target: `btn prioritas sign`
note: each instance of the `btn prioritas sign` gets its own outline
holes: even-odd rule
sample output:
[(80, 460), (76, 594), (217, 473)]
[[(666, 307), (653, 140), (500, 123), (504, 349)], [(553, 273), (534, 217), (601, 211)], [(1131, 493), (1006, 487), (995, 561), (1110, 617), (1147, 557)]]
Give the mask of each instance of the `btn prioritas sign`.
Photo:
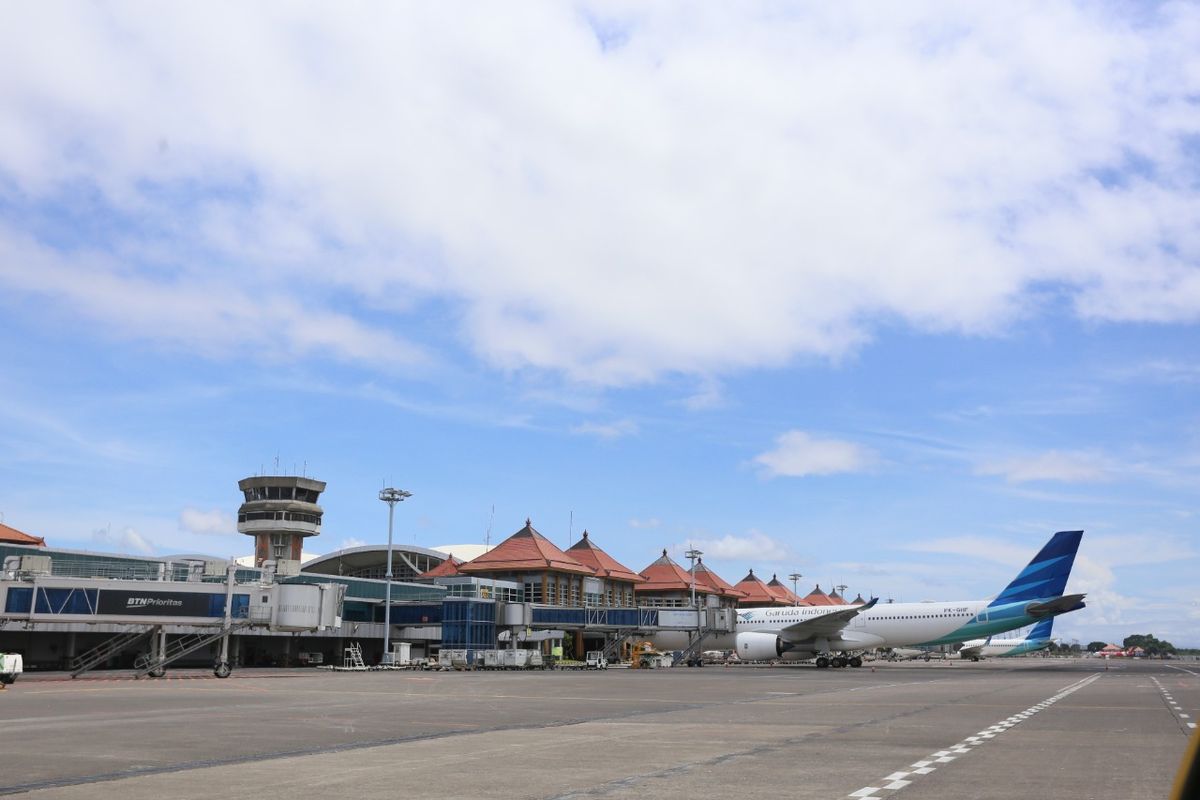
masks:
[(210, 608), (214, 597), (219, 597), (222, 610), (224, 605), (224, 596), (205, 593), (189, 593), (134, 590), (113, 590), (105, 589), (100, 591), (98, 602), (98, 614), (109, 614), (155, 617), (169, 616), (190, 617), (206, 617), (211, 616)]

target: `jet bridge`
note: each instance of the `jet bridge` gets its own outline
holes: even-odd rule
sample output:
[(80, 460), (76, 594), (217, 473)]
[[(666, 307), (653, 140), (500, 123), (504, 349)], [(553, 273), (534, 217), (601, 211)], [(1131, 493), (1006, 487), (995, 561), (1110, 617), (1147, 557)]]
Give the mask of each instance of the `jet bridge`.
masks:
[[(229, 635), (236, 631), (328, 631), (340, 626), (345, 585), (334, 583), (277, 583), (269, 571), (261, 581), (236, 583), (236, 564), (226, 567), (224, 581), (131, 580), (51, 576), (47, 556), (6, 557), (0, 577), (0, 624), (21, 624), (27, 629), (63, 626), (86, 630), (92, 626), (120, 626), (118, 633), (72, 661), (72, 678), (106, 662), (112, 657), (134, 647), (150, 646), (135, 664), (135, 675), (161, 676), (169, 664), (219, 640), (221, 647), (213, 671), (219, 677), (227, 677), (231, 671), (228, 655)], [(168, 636), (168, 625), (178, 633), (173, 640)]]

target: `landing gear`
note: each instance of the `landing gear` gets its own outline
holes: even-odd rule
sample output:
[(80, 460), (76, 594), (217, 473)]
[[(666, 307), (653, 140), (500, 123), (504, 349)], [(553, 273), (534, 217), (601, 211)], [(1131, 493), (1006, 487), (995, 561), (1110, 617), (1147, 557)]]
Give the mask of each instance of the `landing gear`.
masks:
[(854, 656), (849, 659), (849, 666), (853, 668), (859, 668), (863, 666), (863, 661), (861, 657), (858, 656)]
[(217, 678), (222, 679), (228, 678), (232, 671), (230, 664), (226, 661), (219, 661), (214, 664), (213, 673)]
[(824, 656), (818, 656), (815, 663), (817, 668), (822, 669), (830, 667), (830, 659)]
[(842, 668), (847, 665), (847, 661), (845, 657), (841, 656), (834, 656), (831, 660), (831, 665), (836, 668)]

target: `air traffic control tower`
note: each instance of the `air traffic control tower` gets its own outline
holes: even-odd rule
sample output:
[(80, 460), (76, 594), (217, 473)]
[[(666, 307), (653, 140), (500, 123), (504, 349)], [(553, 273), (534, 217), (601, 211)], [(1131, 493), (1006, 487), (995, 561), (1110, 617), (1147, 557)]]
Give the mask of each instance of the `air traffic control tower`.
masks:
[(319, 535), (323, 510), (318, 504), (319, 497), (326, 487), (325, 482), (305, 477), (293, 476), (257, 476), (240, 480), (238, 485), (244, 496), (244, 501), (238, 512), (238, 532), (255, 537), (255, 566), (260, 568), (265, 561), (301, 560), (304, 538)]

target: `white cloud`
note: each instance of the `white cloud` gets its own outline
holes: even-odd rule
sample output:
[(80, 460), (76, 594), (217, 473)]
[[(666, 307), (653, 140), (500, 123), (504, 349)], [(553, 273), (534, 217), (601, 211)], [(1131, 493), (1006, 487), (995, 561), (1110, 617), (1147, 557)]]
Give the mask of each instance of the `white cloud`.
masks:
[(236, 524), (232, 515), (218, 509), (204, 511), (190, 507), (184, 509), (180, 515), (180, 528), (185, 531), (197, 534), (214, 535), (237, 534)]
[(873, 451), (855, 443), (841, 440), (816, 438), (800, 430), (791, 430), (776, 438), (776, 448), (755, 457), (754, 461), (761, 466), (768, 477), (800, 477), (812, 475), (826, 475), (861, 471), (871, 466), (877, 459)]
[(125, 527), (114, 534), (109, 528), (97, 529), (93, 531), (92, 540), (95, 544), (109, 548), (118, 553), (131, 553), (143, 555), (154, 555), (156, 551), (156, 546), (132, 527)]
[(347, 549), (366, 546), (367, 541), (354, 537), (343, 538), (339, 547), (339, 549)]
[(696, 539), (673, 545), (672, 551), (681, 554), (693, 548), (703, 551), (703, 557), (713, 561), (738, 560), (747, 560), (764, 563), (787, 560), (792, 557), (792, 553), (786, 544), (761, 532), (752, 530), (743, 535), (728, 534), (719, 538)]
[(1001, 461), (989, 462), (978, 465), (975, 470), (977, 474), (1003, 476), (1008, 483), (1021, 483), (1037, 481), (1053, 481), (1073, 483), (1105, 481), (1111, 477), (1113, 470), (1111, 462), (1101, 454), (1089, 451), (1065, 451), (1051, 450), (1039, 454), (1015, 457)]
[(661, 525), (661, 521), (655, 517), (651, 517), (646, 519), (632, 518), (629, 521), (630, 527), (637, 529), (643, 529), (656, 528)]
[(609, 423), (584, 422), (571, 428), (572, 434), (593, 436), (603, 439), (614, 439), (638, 433), (638, 425), (633, 421), (626, 418)]
[(987, 7), (857, 3), (799, 6), (767, 14), (739, 4), (705, 8), (633, 5), (603, 12), (623, 33), (618, 45), (594, 31), (577, 5), (478, 6), (466, 17), (436, 4), (341, 12), (318, 5), (175, 5), (160, 12), (31, 4), (8, 10), (0, 34), (0, 173), (24, 210), (83, 196), (105, 239), (51, 243), (0, 233), (0, 291), (17, 309), (44, 298), (106, 335), (162, 341), (212, 357), (299, 359), (315, 352), (380, 369), (423, 359), (413, 315), (432, 300), (471, 352), (496, 368), (548, 370), (599, 384), (627, 384), (676, 373), (707, 375), (784, 364), (799, 356), (837, 358), (868, 341), (879, 318), (934, 332), (994, 332), (1035, 311), (1048, 285), (1070, 300), (1080, 317), (1097, 320), (1194, 321), (1200, 318), (1200, 201), (1189, 139), (1200, 127), (1195, 49), (1200, 10), (1183, 3), (1126, 11), (1114, 5), (1011, 2)]
[(979, 559), (1009, 566), (1022, 566), (1028, 563), (1037, 551), (1024, 546), (977, 536), (959, 536), (916, 542), (901, 546), (901, 549), (919, 552), (935, 553), (966, 556), (973, 559)]

